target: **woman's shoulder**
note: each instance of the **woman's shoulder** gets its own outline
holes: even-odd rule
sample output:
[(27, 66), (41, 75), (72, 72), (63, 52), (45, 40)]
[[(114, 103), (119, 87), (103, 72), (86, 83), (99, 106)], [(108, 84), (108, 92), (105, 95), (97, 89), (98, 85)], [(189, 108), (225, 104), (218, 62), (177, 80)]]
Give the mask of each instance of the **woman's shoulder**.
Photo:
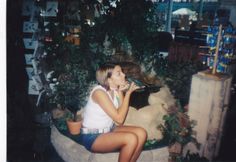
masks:
[(106, 92), (106, 89), (100, 85), (94, 85), (94, 87), (92, 88), (91, 95), (94, 91), (98, 90), (101, 90), (105, 92)]
[(95, 85), (90, 94), (90, 98), (93, 98), (95, 96), (99, 97), (99, 98), (104, 95), (108, 95), (106, 89), (100, 85), (96, 85), (96, 87)]

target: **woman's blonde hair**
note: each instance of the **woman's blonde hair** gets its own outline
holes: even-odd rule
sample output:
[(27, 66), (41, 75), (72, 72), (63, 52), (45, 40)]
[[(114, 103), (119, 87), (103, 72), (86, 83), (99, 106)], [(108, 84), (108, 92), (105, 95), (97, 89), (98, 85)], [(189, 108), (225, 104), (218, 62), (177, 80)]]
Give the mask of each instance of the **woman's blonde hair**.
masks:
[(105, 89), (109, 90), (109, 87), (108, 78), (110, 78), (112, 74), (112, 72), (115, 67), (115, 66), (119, 66), (118, 64), (114, 63), (106, 63), (101, 66), (99, 68), (96, 72), (96, 78), (99, 84), (105, 88)]

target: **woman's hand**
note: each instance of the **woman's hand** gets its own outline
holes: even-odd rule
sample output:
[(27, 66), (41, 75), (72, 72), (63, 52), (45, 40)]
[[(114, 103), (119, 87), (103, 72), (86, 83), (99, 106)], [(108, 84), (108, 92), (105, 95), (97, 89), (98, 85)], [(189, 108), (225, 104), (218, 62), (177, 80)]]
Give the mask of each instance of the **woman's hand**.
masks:
[(126, 81), (124, 85), (119, 86), (119, 89), (117, 90), (124, 92), (125, 92), (129, 89), (130, 85), (128, 81)]
[(128, 88), (126, 93), (130, 93), (130, 94), (141, 87), (137, 86), (134, 82), (132, 82), (129, 84), (129, 88)]

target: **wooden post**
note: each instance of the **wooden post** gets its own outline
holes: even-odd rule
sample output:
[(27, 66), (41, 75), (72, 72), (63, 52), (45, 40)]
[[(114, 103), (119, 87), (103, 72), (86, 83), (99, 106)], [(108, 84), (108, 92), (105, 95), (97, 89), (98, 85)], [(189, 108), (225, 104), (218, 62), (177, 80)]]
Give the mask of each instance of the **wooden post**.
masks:
[(222, 35), (221, 37), (222, 29), (222, 24), (220, 24), (218, 33), (217, 42), (215, 54), (213, 67), (212, 74), (214, 75), (216, 72), (218, 59), (219, 47), (221, 39)]

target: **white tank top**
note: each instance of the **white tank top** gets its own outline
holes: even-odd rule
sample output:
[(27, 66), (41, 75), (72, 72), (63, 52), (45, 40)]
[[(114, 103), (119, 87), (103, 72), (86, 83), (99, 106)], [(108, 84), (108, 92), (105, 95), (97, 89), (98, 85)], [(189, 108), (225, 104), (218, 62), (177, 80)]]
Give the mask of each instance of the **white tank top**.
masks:
[(91, 128), (99, 129), (108, 128), (112, 127), (114, 123), (110, 116), (108, 116), (106, 112), (101, 108), (99, 104), (95, 103), (92, 98), (92, 95), (95, 90), (100, 89), (106, 92), (110, 98), (116, 108), (118, 108), (119, 104), (118, 98), (114, 97), (114, 101), (111, 96), (106, 89), (99, 85), (96, 85), (91, 92), (87, 103), (84, 109), (83, 120), (83, 127), (87, 128)]

